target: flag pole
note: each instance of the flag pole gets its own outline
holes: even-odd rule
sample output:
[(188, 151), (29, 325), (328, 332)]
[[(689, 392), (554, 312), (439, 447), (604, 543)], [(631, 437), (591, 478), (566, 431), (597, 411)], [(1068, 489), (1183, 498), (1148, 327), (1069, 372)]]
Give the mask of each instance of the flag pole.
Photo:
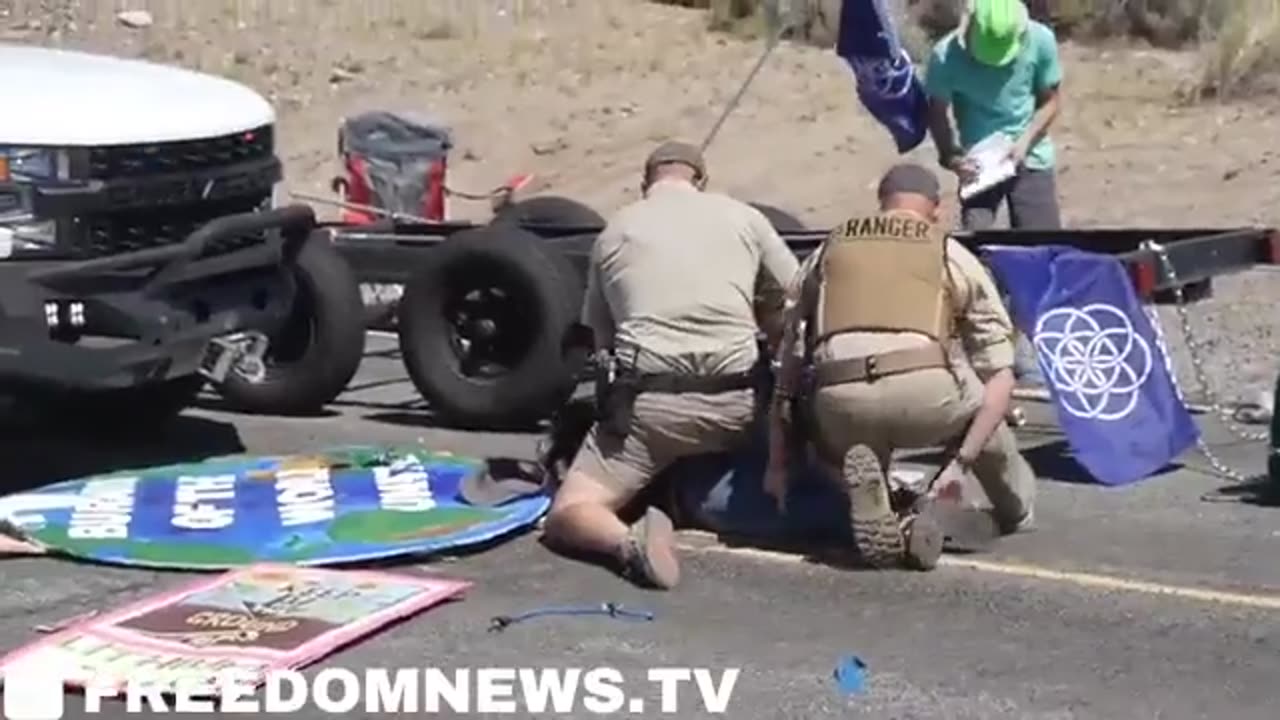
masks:
[(790, 26), (784, 22), (780, 22), (778, 28), (771, 35), (763, 52), (733, 97), (727, 104), (707, 135), (700, 145), (700, 148), (704, 153), (716, 137), (724, 124), (743, 99), (748, 89), (776, 47), (781, 43), (782, 37)]

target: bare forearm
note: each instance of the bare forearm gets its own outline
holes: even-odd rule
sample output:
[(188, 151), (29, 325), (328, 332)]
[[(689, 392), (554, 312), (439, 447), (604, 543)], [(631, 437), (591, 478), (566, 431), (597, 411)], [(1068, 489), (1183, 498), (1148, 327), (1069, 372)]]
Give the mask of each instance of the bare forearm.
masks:
[(1023, 136), (1023, 143), (1028, 148), (1033, 147), (1044, 139), (1060, 111), (1060, 104), (1059, 97), (1056, 92), (1042, 101)]
[(930, 132), (939, 155), (940, 162), (945, 165), (953, 158), (961, 154), (961, 150), (949, 114), (949, 106), (935, 101), (930, 104), (929, 115), (929, 124)]
[(1016, 381), (1011, 368), (1006, 368), (996, 373), (988, 379), (984, 386), (982, 403), (958, 451), (959, 458), (970, 463), (986, 444), (1007, 415)]

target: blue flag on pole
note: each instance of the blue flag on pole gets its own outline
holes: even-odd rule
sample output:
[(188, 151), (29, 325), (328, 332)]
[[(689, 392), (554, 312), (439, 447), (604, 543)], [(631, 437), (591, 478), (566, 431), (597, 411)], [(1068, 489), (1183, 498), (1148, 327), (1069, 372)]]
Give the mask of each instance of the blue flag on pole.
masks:
[(923, 143), (927, 132), (927, 97), (907, 51), (903, 48), (883, 0), (843, 0), (836, 52), (851, 68), (855, 76), (859, 100), (872, 116), (890, 132), (900, 153), (906, 153)]
[(984, 256), (1009, 298), (1012, 316), (1020, 331), (1032, 340), (1061, 424), (1078, 462), (1101, 483), (1114, 486), (1136, 482), (1157, 472), (1197, 442), (1200, 432), (1178, 393), (1164, 350), (1123, 265), (1116, 258), (1058, 246), (1028, 248), (985, 247)]

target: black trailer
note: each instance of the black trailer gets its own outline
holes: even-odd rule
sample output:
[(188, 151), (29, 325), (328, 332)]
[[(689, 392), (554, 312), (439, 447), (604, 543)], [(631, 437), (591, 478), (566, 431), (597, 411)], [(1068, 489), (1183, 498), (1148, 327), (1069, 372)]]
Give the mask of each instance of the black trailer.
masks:
[[(578, 324), (588, 255), (604, 221), (591, 209), (564, 198), (544, 197), (513, 204), (488, 224), (387, 222), (363, 226), (326, 225), (323, 229), (363, 283), (403, 285), (396, 321), (404, 363), (415, 386), (441, 417), (464, 426), (504, 426), (543, 419), (561, 405), (580, 379), (590, 338)], [(1063, 245), (1115, 255), (1127, 266), (1139, 296), (1154, 304), (1207, 298), (1213, 276), (1244, 270), (1258, 263), (1280, 263), (1280, 232), (1269, 228), (1105, 229), (1042, 231), (990, 231), (959, 233), (954, 236), (974, 251), (987, 245)], [(808, 230), (791, 214), (757, 204), (800, 258), (810, 254), (826, 236), (826, 231)]]

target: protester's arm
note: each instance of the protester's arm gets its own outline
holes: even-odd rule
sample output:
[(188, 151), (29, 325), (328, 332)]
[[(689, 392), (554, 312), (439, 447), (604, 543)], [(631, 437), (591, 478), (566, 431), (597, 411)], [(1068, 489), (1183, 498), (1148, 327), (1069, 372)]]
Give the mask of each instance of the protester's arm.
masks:
[(1035, 50), (1032, 84), (1037, 108), (1026, 130), (1015, 146), (1019, 160), (1024, 159), (1031, 149), (1045, 138), (1052, 124), (1060, 114), (1062, 71), (1056, 39), (1051, 29), (1042, 26), (1032, 28)]
[(978, 259), (957, 242), (948, 239), (948, 267), (957, 313), (958, 328), (965, 352), (975, 372), (984, 385), (982, 403), (957, 451), (957, 459), (965, 465), (972, 462), (1007, 415), (1015, 384), (1014, 367), (1013, 325), (990, 275)]

